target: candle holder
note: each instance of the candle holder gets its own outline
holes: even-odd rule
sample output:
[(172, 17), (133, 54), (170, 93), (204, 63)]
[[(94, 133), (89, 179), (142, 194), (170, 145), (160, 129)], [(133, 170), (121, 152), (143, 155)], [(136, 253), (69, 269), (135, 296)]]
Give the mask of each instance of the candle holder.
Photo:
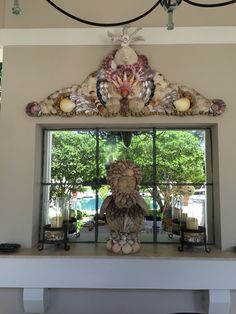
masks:
[(68, 244), (68, 224), (64, 223), (62, 227), (53, 227), (49, 224), (44, 226), (43, 229), (43, 237), (39, 244), (38, 248), (39, 250), (43, 250), (44, 248), (44, 244), (53, 244), (59, 246), (57, 245), (63, 244), (64, 246), (64, 250), (68, 251), (70, 248), (70, 246)]
[(171, 227), (170, 232), (168, 235), (169, 239), (172, 239), (174, 235), (176, 235), (180, 236), (181, 232), (181, 228), (185, 228), (186, 226), (186, 224), (187, 214), (183, 213), (183, 203), (182, 198), (181, 196), (177, 196), (176, 198), (175, 196), (175, 204), (172, 205), (172, 212)]
[(196, 229), (188, 229), (185, 227), (181, 227), (180, 230), (180, 240), (181, 246), (178, 247), (178, 250), (182, 252), (183, 251), (185, 246), (191, 247), (198, 246), (203, 246), (204, 244), (205, 250), (208, 254), (211, 250), (207, 245), (206, 238), (206, 228), (202, 226), (198, 226), (198, 228)]

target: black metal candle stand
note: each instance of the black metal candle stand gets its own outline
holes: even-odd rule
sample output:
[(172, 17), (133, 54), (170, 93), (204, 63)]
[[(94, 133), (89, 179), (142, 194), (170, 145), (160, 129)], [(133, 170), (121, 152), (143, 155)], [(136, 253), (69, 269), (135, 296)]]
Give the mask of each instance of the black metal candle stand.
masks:
[(202, 226), (199, 226), (198, 229), (188, 229), (185, 227), (181, 227), (180, 230), (180, 244), (181, 244), (178, 248), (178, 250), (182, 252), (183, 251), (185, 246), (189, 247), (200, 246), (204, 246), (207, 253), (208, 253), (212, 250), (207, 246), (206, 237), (206, 228)]
[(64, 223), (62, 227), (51, 227), (51, 225), (49, 224), (44, 226), (43, 229), (43, 237), (39, 244), (38, 248), (39, 250), (43, 250), (44, 248), (44, 244), (53, 244), (58, 246), (61, 244), (63, 244), (64, 248), (66, 251), (70, 249), (70, 247), (68, 244), (68, 224)]
[(186, 224), (186, 222), (185, 221), (181, 221), (177, 218), (174, 218), (172, 221), (172, 229), (170, 233), (169, 232), (168, 236), (171, 240), (175, 234), (176, 235), (180, 236), (181, 232), (180, 230), (181, 228), (185, 228)]

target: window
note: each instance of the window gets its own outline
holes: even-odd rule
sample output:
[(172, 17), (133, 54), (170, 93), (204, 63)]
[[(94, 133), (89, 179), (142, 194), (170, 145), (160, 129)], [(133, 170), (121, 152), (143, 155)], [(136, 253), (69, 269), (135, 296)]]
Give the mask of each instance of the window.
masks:
[(143, 174), (140, 191), (146, 202), (149, 210), (139, 234), (140, 241), (144, 243), (171, 243), (179, 241), (179, 226), (178, 221), (184, 221), (187, 216), (197, 218), (198, 224), (206, 226), (208, 242), (214, 243), (212, 188), (211, 141), (211, 134), (210, 129), (146, 129), (128, 129), (124, 130), (100, 129), (88, 130), (84, 129), (62, 130), (44, 130), (44, 158), (42, 190), (42, 225), (51, 224), (57, 211), (56, 200), (60, 197), (69, 196), (67, 215), (67, 220), (69, 224), (69, 240), (76, 242), (106, 242), (109, 232), (105, 219), (99, 216), (99, 212), (103, 199), (111, 192), (105, 178), (110, 164), (114, 161), (120, 159), (126, 159), (134, 161), (141, 169)]

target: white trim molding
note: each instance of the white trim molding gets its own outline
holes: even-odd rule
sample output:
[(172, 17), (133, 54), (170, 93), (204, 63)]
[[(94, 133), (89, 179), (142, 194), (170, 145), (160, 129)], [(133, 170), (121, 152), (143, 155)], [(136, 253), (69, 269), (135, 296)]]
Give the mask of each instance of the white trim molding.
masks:
[[(0, 29), (0, 46), (29, 46), (46, 45), (50, 46), (59, 45), (82, 45), (113, 45), (110, 39), (107, 35), (108, 30), (113, 33), (120, 34), (121, 28), (46, 28), (44, 29)], [(141, 29), (139, 33), (144, 39), (144, 41), (135, 42), (135, 45), (178, 44), (236, 44), (236, 26), (221, 26), (217, 27), (176, 27), (172, 32), (163, 27), (158, 28), (154, 27), (148, 27)]]
[(127, 256), (123, 257), (90, 257), (54, 256), (5, 256), (0, 259), (0, 288), (23, 288), (23, 304), (25, 313), (45, 313), (49, 300), (47, 300), (47, 292), (48, 288), (100, 289), (113, 289), (184, 290), (204, 290), (209, 292), (209, 301), (208, 314), (230, 314), (230, 290), (236, 290), (236, 266), (235, 259), (213, 258), (161, 258), (156, 257), (148, 258), (131, 257)]
[(48, 289), (44, 289), (40, 288), (32, 289), (24, 288), (23, 291), (23, 301), (24, 313), (45, 313), (45, 312), (47, 309), (47, 295)]

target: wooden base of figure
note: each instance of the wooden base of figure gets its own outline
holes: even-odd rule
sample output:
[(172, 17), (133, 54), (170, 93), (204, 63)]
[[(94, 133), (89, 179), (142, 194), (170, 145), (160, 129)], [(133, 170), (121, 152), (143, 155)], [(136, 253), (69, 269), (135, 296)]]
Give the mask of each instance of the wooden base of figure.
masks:
[(107, 250), (113, 253), (118, 254), (131, 254), (135, 253), (139, 251), (141, 246), (139, 240), (138, 242), (137, 234), (130, 234), (122, 232), (112, 232), (111, 231), (109, 240), (107, 242), (106, 246)]

